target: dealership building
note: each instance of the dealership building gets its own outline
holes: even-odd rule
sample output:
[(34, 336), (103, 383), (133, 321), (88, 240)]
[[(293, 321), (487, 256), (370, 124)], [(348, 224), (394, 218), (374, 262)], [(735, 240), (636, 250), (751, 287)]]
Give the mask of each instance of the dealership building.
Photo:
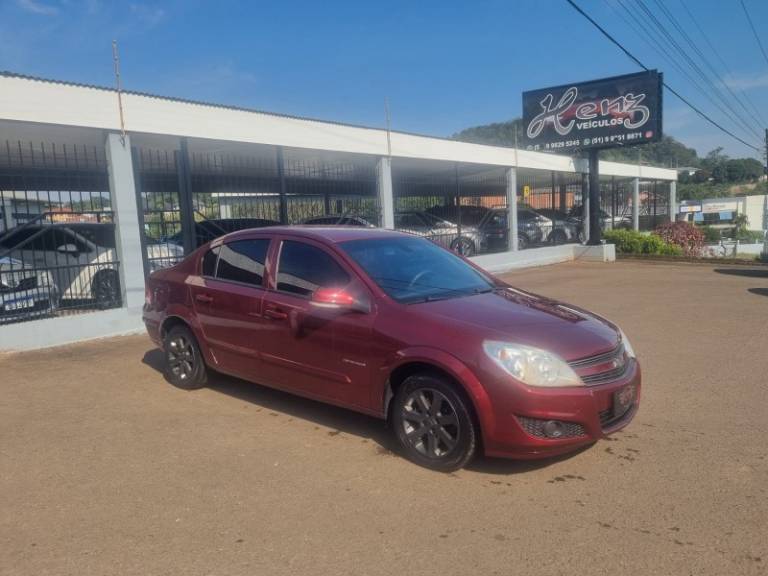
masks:
[[(588, 164), (581, 158), (427, 136), (132, 92), (118, 93), (112, 89), (0, 72), (0, 277), (11, 278), (0, 290), (0, 350), (35, 348), (140, 330), (145, 278), (153, 269), (173, 263), (197, 246), (201, 228), (231, 230), (240, 225), (296, 224), (310, 218), (355, 217), (381, 227), (408, 230), (467, 253), (480, 265), (495, 272), (576, 259), (612, 260), (612, 246), (584, 246), (570, 224), (558, 221), (557, 214), (580, 212), (587, 195)], [(676, 171), (637, 164), (600, 162), (601, 216), (605, 225), (651, 229), (676, 214)], [(54, 285), (47, 304), (28, 296), (43, 285)], [(540, 210), (549, 219), (531, 220), (532, 210)]]

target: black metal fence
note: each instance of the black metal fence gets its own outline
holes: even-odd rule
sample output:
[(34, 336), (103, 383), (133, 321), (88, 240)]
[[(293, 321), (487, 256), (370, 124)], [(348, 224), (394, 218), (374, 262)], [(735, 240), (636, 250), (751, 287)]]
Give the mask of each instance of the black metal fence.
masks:
[(102, 148), (51, 143), (4, 141), (0, 146), (0, 323), (16, 322), (42, 317), (115, 307), (121, 304), (118, 261), (115, 246), (115, 230), (109, 190), (105, 153)]
[(135, 149), (133, 153), (138, 194), (143, 211), (144, 241), (147, 246), (147, 272), (175, 263), (191, 250), (214, 238), (235, 230), (284, 224), (312, 223), (320, 224), (351, 217), (374, 226), (381, 222), (375, 158), (358, 155), (345, 155), (342, 159), (272, 146), (253, 146), (251, 153), (195, 151), (183, 143), (179, 150)]

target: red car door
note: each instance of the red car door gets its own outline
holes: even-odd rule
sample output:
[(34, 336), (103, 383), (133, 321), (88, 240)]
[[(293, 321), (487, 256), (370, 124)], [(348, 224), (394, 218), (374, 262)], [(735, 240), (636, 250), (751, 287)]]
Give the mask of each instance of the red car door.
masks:
[[(340, 404), (370, 410), (370, 396), (371, 368), (368, 361), (370, 336), (375, 312), (371, 306), (371, 297), (366, 288), (355, 274), (321, 245), (310, 241), (284, 238), (275, 241), (270, 258), (273, 263), (269, 287), (264, 296), (262, 313), (266, 327), (261, 333), (260, 345), (263, 375), (271, 384), (308, 396)], [(311, 296), (316, 289), (329, 287), (346, 289), (361, 303), (360, 310), (331, 310), (311, 305)]]
[(259, 352), (257, 344), (260, 340), (259, 331), (264, 327), (261, 319), (265, 262), (270, 242), (268, 237), (233, 241), (213, 248), (203, 258), (201, 276), (198, 281), (190, 284), (194, 308), (206, 341), (216, 360), (216, 368), (224, 372), (250, 379), (255, 378), (259, 373)]

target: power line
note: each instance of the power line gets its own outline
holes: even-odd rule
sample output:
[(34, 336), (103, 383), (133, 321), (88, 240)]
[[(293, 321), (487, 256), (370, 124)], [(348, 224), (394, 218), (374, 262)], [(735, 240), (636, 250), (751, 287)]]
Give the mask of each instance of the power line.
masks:
[[(633, 20), (637, 27), (626, 19), (622, 11), (615, 9), (608, 0), (603, 1), (626, 23), (630, 26), (637, 35), (660, 55), (665, 60), (682, 74), (699, 92), (705, 98), (723, 114), (728, 120), (737, 124), (742, 130), (744, 125), (731, 115), (728, 110), (727, 103), (725, 107), (712, 96), (713, 90), (708, 90), (675, 58), (671, 56), (671, 52), (675, 49), (668, 39), (655, 29), (645, 24), (641, 15), (637, 15), (629, 6), (629, 0), (617, 0), (618, 3)], [(638, 31), (638, 26), (642, 31)]]
[[(679, 0), (682, 6), (706, 43), (712, 52), (723, 67), (726, 73), (730, 77), (736, 77), (727, 63), (713, 44), (704, 30), (688, 6), (685, 0)], [(762, 114), (762, 113), (754, 103), (747, 92), (743, 89), (739, 91), (754, 113), (764, 124), (768, 124)]]
[[(747, 119), (747, 123), (752, 129), (752, 124), (748, 121), (753, 115), (744, 103), (727, 83), (726, 83), (707, 57), (699, 47), (697, 43), (693, 40), (671, 11), (665, 6), (662, 0), (654, 0), (654, 1), (679, 33), (681, 34), (687, 43), (698, 56), (720, 86), (724, 87), (735, 101), (739, 104), (746, 114)], [(762, 136), (758, 131), (753, 130), (758, 139)], [(744, 119), (739, 113), (739, 117)]]
[(648, 17), (651, 21), (677, 52), (690, 67), (712, 91), (715, 96), (721, 101), (724, 107), (717, 106), (725, 116), (731, 121), (738, 125), (747, 132), (752, 132), (752, 135), (759, 139), (760, 135), (757, 131), (734, 110), (729, 109), (729, 103), (721, 91), (710, 79), (701, 68), (680, 45), (659, 19), (654, 14), (643, 0), (636, 0), (637, 5)]
[(768, 65), (768, 55), (757, 32), (750, 15), (743, 0), (740, 0), (740, 3), (747, 19), (749, 23), (751, 29), (766, 62)]
[[(760, 148), (750, 144), (721, 125), (712, 119), (665, 82), (663, 82), (663, 86), (705, 120), (720, 130), (746, 146), (760, 152)], [(564, 0), (569, 4), (595, 27), (610, 41), (615, 45), (629, 58), (645, 70), (650, 71), (647, 67), (617, 40), (593, 19), (572, 0)]]

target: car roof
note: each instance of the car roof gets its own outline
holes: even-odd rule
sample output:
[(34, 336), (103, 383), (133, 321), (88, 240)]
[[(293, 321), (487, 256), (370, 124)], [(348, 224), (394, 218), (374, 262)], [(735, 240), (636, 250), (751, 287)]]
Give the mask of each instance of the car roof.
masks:
[(222, 242), (226, 242), (238, 239), (245, 239), (254, 235), (283, 235), (309, 239), (329, 243), (337, 243), (351, 240), (414, 237), (414, 235), (398, 231), (378, 228), (370, 228), (343, 226), (314, 226), (292, 225), (290, 226), (276, 226), (264, 228), (254, 228), (233, 232), (219, 238)]

